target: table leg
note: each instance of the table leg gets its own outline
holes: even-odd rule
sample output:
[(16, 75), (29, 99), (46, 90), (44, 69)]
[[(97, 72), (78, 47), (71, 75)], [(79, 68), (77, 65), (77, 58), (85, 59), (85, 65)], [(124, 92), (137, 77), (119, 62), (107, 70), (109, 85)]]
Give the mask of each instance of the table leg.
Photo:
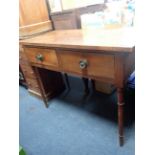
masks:
[(117, 88), (118, 103), (118, 121), (119, 135), (119, 142), (120, 146), (123, 146), (124, 142), (124, 132), (123, 127), (124, 117), (123, 112), (124, 114), (124, 89), (122, 88)]
[(46, 107), (47, 109), (48, 107), (48, 103), (46, 98), (44, 94), (43, 87), (40, 75), (39, 71), (37, 67), (34, 67), (34, 71), (36, 75), (38, 84), (40, 89), (41, 95), (41, 96)]
[(70, 90), (70, 86), (68, 76), (65, 72), (64, 74), (66, 83), (69, 90)]
[(86, 95), (89, 93), (88, 80), (87, 78), (82, 78), (82, 80), (84, 84), (84, 91)]

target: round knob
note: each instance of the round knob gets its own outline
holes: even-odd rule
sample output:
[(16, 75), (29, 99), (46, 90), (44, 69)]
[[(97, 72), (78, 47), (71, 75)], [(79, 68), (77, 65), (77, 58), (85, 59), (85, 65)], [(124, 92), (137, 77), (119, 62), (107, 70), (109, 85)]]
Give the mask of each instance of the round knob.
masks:
[(43, 61), (43, 55), (42, 54), (38, 54), (36, 57), (37, 60), (39, 61)]
[(87, 60), (80, 60), (79, 63), (81, 69), (85, 69), (88, 65), (88, 64)]

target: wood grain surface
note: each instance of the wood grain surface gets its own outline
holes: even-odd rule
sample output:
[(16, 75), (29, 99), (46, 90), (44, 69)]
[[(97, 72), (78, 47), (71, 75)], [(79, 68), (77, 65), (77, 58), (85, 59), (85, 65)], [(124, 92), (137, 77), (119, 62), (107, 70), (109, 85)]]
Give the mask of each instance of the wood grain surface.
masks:
[(51, 31), (46, 33), (30, 39), (26, 39), (19, 42), (23, 45), (43, 46), (46, 47), (62, 48), (73, 49), (80, 49), (93, 50), (97, 50), (103, 52), (107, 51), (108, 52), (133, 52), (134, 48), (134, 42), (135, 44), (134, 37), (134, 29), (132, 28), (117, 28), (119, 29), (107, 30), (102, 29), (92, 30), (61, 30)]

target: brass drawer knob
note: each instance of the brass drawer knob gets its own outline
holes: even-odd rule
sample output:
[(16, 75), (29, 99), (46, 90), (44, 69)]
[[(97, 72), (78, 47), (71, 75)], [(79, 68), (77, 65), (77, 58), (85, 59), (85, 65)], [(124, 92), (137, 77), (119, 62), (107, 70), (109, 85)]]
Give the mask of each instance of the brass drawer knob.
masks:
[(38, 54), (36, 57), (37, 60), (39, 61), (43, 61), (43, 59), (44, 59), (42, 54)]
[(86, 60), (81, 60), (79, 61), (80, 69), (83, 69), (87, 68), (88, 65), (88, 61)]

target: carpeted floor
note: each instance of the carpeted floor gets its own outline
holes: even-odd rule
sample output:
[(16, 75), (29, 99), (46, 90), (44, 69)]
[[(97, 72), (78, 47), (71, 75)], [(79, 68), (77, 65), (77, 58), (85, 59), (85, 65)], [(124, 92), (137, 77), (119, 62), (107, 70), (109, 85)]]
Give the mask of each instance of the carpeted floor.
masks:
[[(67, 90), (60, 95), (49, 102), (50, 104), (49, 108), (45, 108), (43, 102), (39, 99), (30, 95), (29, 94), (26, 89), (20, 86), (19, 90), (20, 113), (20, 119), (19, 117), (20, 125), (20, 131), (19, 135), (20, 137), (19, 141), (27, 153), (27, 155), (134, 155), (135, 148), (134, 129), (134, 121), (126, 121), (125, 134), (125, 144), (123, 147), (119, 147), (118, 142), (117, 115), (116, 95), (115, 92), (111, 95), (106, 95), (98, 93), (92, 93), (87, 97), (83, 97), (83, 85), (81, 80), (77, 78), (71, 77), (69, 78), (71, 85), (71, 89), (68, 93)], [(131, 115), (131, 109), (130, 112)]]

